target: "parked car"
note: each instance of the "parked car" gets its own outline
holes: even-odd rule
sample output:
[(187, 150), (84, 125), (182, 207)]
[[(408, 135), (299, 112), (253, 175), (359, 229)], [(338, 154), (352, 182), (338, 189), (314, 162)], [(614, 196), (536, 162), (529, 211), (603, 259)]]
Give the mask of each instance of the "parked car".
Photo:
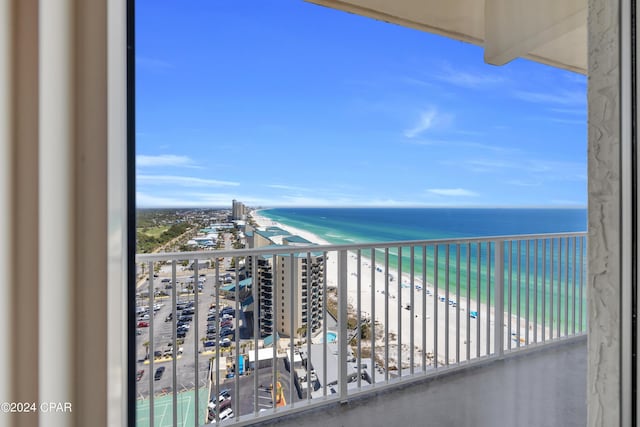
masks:
[(178, 331), (177, 332), (176, 337), (179, 338), (185, 338), (186, 336), (186, 331), (182, 330)]
[(169, 313), (169, 315), (165, 318), (165, 322), (168, 322), (172, 320), (173, 318), (173, 313)]
[(215, 339), (216, 337), (216, 333), (208, 333), (207, 332), (206, 337), (208, 340)]
[(217, 342), (209, 340), (211, 341), (204, 341), (203, 345), (205, 346), (203, 347), (212, 347), (216, 345), (216, 343)]
[(140, 381), (144, 374), (144, 370), (138, 370), (136, 376), (136, 381)]
[(149, 323), (145, 321), (140, 321), (139, 323), (138, 321), (137, 327), (149, 327)]
[[(234, 415), (233, 411), (231, 407), (228, 407), (220, 412), (219, 420), (221, 421), (225, 421), (226, 420), (234, 417)], [(214, 415), (211, 417), (212, 419), (211, 423), (214, 424), (216, 423), (215, 416), (215, 414), (211, 414)]]
[(154, 380), (158, 381), (159, 380), (160, 380), (163, 375), (164, 371), (165, 371), (165, 367), (162, 366), (156, 369), (154, 376)]
[(233, 321), (229, 320), (225, 320), (220, 323), (221, 328), (222, 327), (229, 327), (233, 325)]

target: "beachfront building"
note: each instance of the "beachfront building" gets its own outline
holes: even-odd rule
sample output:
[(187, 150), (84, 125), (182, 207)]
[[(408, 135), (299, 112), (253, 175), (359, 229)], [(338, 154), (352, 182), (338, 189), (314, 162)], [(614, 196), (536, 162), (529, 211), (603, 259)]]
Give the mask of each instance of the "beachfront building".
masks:
[[(310, 324), (312, 334), (320, 328), (323, 317), (322, 308), (323, 293), (322, 289), (324, 270), (324, 258), (322, 253), (299, 253), (292, 256), (276, 256), (277, 267), (275, 276), (276, 296), (273, 300), (273, 306), (275, 310), (279, 310), (275, 330), (283, 336), (294, 336), (299, 335), (306, 336), (306, 331)], [(307, 242), (308, 246), (312, 242)]]
[[(290, 236), (290, 233), (278, 227), (268, 227), (263, 230), (256, 230), (246, 233), (247, 248), (259, 248), (271, 245), (278, 241), (281, 245), (284, 236)], [(252, 266), (253, 262), (253, 258), (250, 256), (246, 258), (245, 263), (248, 277), (252, 277), (253, 271)]]
[[(263, 336), (277, 332), (284, 336), (300, 335), (311, 325), (312, 334), (318, 330), (324, 317), (322, 310), (323, 304), (324, 258), (323, 253), (312, 253), (308, 254), (297, 254), (293, 257), (286, 255), (279, 255), (267, 257), (255, 257), (259, 301), (260, 331)], [(307, 246), (313, 243), (297, 235), (293, 235), (279, 227), (268, 227), (264, 230), (255, 230), (248, 239), (249, 248), (259, 248), (285, 246)], [(252, 273), (253, 257), (247, 257), (247, 271)]]
[(244, 220), (246, 217), (247, 210), (244, 204), (234, 199), (232, 202), (232, 220)]

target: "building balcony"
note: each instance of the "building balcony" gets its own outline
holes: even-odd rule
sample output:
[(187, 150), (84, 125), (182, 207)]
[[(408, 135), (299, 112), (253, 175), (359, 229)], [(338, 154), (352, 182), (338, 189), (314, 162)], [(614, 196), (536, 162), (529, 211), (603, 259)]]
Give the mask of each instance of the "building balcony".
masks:
[[(331, 425), (360, 425), (383, 400), (386, 410), (376, 412), (375, 425), (395, 424), (400, 416), (406, 425), (425, 425), (426, 416), (436, 425), (469, 425), (469, 413), (475, 425), (495, 425), (495, 419), (505, 420), (503, 425), (519, 425), (526, 407), (527, 425), (547, 425), (545, 415), (554, 410), (565, 423), (562, 413), (578, 414), (564, 425), (581, 425), (586, 421), (586, 233), (561, 234), (343, 245), (313, 246), (339, 261), (326, 267), (327, 280), (314, 285), (311, 298), (303, 296), (299, 305), (273, 308), (261, 300), (262, 314), (253, 318), (239, 300), (230, 303), (240, 319), (230, 340), (239, 351), (231, 355), (236, 366), (240, 366), (240, 356), (259, 361), (258, 374), (261, 383), (284, 382), (286, 405), (260, 412), (262, 401), (240, 402), (233, 398), (233, 410), (244, 425), (290, 415), (279, 422), (283, 425)], [(260, 383), (237, 376), (225, 379), (225, 368), (209, 362), (210, 355), (201, 354), (207, 332), (202, 325), (191, 325), (181, 358), (200, 369), (179, 372), (181, 383), (188, 380), (205, 390), (214, 390), (226, 381), (243, 396), (262, 396), (253, 389)], [(167, 298), (141, 292), (137, 306), (160, 306), (158, 315), (150, 317), (135, 350), (143, 356), (145, 343), (154, 350), (165, 345), (178, 313), (175, 306), (187, 296), (178, 294), (175, 285)], [(179, 390), (177, 368), (166, 362), (167, 372), (156, 382), (152, 373), (136, 384), (139, 411), (148, 413), (167, 390)], [(295, 380), (284, 371), (275, 370), (283, 357), (295, 360), (299, 353), (309, 355), (320, 387), (306, 396), (298, 395)], [(308, 247), (220, 250), (221, 256), (264, 256), (306, 253)], [(183, 259), (205, 257), (204, 253), (138, 255), (138, 262), (148, 262), (148, 271), (153, 271), (155, 262), (169, 261), (169, 268)], [(201, 319), (213, 303), (221, 309), (219, 298), (208, 291), (190, 297)], [(292, 330), (295, 337), (308, 322), (310, 340), (300, 340), (291, 348), (288, 338), (272, 332)], [(203, 418), (209, 401), (206, 396), (189, 408)], [(149, 359), (139, 368), (153, 373), (161, 362)], [(394, 267), (401, 252), (403, 258), (401, 271)], [(179, 348), (175, 334), (171, 335), (171, 348)], [(291, 311), (301, 316), (302, 325), (291, 318)], [(295, 295), (299, 290), (285, 288), (285, 295)], [(219, 356), (219, 345), (208, 351)], [(328, 324), (335, 317), (348, 321)], [(253, 328), (248, 328), (244, 322), (251, 317)], [(358, 399), (358, 405), (341, 404)], [(467, 405), (466, 411), (458, 411), (461, 404)], [(271, 295), (262, 288), (260, 296)], [(504, 389), (503, 383), (518, 389)], [(257, 300), (256, 287), (250, 291)], [(296, 281), (284, 280), (287, 287)], [(322, 310), (331, 307), (329, 316)]]

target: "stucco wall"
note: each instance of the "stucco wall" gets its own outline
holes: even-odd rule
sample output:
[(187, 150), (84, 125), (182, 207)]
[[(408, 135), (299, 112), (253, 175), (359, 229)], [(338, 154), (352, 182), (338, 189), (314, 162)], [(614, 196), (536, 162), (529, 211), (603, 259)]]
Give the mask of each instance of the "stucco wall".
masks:
[(621, 343), (620, 339), (621, 287), (622, 276), (621, 261), (621, 195), (620, 186), (621, 174), (620, 151), (621, 130), (620, 121), (620, 56), (619, 25), (620, 1), (589, 0), (589, 116), (588, 147), (589, 191), (589, 253), (588, 294), (589, 336), (588, 387), (587, 391), (589, 426), (612, 426), (620, 424), (620, 365)]

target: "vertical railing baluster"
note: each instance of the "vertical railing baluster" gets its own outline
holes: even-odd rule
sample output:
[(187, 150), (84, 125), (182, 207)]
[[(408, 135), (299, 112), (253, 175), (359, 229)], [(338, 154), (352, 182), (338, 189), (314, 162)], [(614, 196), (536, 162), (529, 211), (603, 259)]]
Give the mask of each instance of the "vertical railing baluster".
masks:
[(339, 386), (340, 399), (344, 402), (347, 398), (347, 352), (348, 348), (347, 325), (347, 301), (348, 295), (347, 291), (348, 273), (348, 262), (347, 258), (348, 254), (345, 250), (339, 250), (338, 267), (338, 323), (339, 329), (338, 342), (339, 348), (338, 352)]
[(199, 380), (199, 355), (198, 348), (199, 336), (198, 332), (199, 324), (198, 320), (199, 312), (199, 289), (198, 282), (199, 274), (198, 276), (199, 260), (196, 258), (193, 263), (194, 269), (194, 279), (193, 283), (194, 301), (194, 316), (193, 320), (194, 346), (195, 373), (194, 378), (195, 385), (194, 396), (194, 413), (195, 417), (194, 422), (194, 426), (197, 427), (200, 425), (199, 416), (199, 386), (200, 388)]
[(397, 336), (398, 343), (397, 344), (397, 367), (398, 377), (402, 377), (402, 308), (403, 310), (402, 301), (402, 247), (398, 247), (397, 256), (398, 273), (397, 284), (398, 293), (397, 300), (397, 323), (398, 327)]
[(467, 243), (466, 248), (466, 279), (467, 277), (466, 284), (466, 327), (466, 361), (469, 362), (471, 357), (470, 350), (471, 333), (470, 329), (471, 321), (470, 312), (471, 290), (471, 243)]
[[(371, 340), (371, 370), (370, 368), (372, 384), (375, 384), (376, 363), (375, 356), (376, 350), (375, 341), (376, 331), (375, 327), (376, 319), (376, 271), (375, 248), (371, 248), (371, 309), (370, 318)], [(326, 366), (325, 371), (326, 373)]]
[(385, 334), (385, 373), (384, 378), (387, 383), (389, 379), (389, 249), (385, 247), (385, 267), (384, 271), (385, 283), (385, 320), (384, 324)]
[(566, 262), (565, 269), (565, 297), (564, 329), (564, 337), (568, 336), (569, 326), (569, 276), (570, 254), (570, 250), (569, 237), (566, 237), (565, 250), (565, 258)]
[(486, 251), (487, 255), (486, 260), (486, 305), (487, 311), (486, 316), (486, 356), (490, 356), (491, 352), (491, 296), (491, 242), (487, 240), (486, 245)]
[(456, 364), (460, 364), (460, 244), (456, 244), (456, 302)]
[(415, 270), (414, 272), (415, 265), (414, 267), (415, 259), (414, 261), (415, 253), (415, 247), (412, 245), (410, 248), (410, 324), (409, 322), (410, 328), (410, 374), (413, 375), (414, 373), (414, 354), (415, 344), (414, 340), (415, 324), (414, 310), (415, 300), (415, 287), (414, 278)]
[(434, 277), (434, 289), (433, 294), (434, 306), (433, 327), (434, 331), (433, 336), (434, 336), (433, 345), (434, 363), (436, 370), (438, 367), (438, 313), (439, 289), (439, 260), (438, 262), (439, 254), (439, 245), (435, 244), (434, 247), (434, 267), (433, 271)]
[[(310, 315), (313, 313), (313, 305), (317, 303), (317, 297), (313, 291), (310, 296), (312, 278), (314, 279), (314, 285), (316, 277), (309, 277), (309, 269), (312, 265), (311, 260), (311, 253), (307, 252), (306, 256), (307, 262), (307, 302), (307, 326), (306, 330), (307, 364), (307, 403), (309, 403), (311, 399), (311, 393), (313, 389), (311, 382), (311, 372), (312, 368), (311, 353), (311, 335), (313, 327), (313, 316)], [(313, 304), (308, 303), (313, 298)], [(324, 340), (326, 340), (326, 336), (325, 334)]]
[(526, 283), (525, 306), (525, 345), (530, 345), (530, 336), (529, 332), (530, 324), (530, 244), (530, 240), (525, 240), (526, 246), (525, 254), (526, 262), (525, 268), (526, 276)]
[[(295, 386), (294, 382), (295, 378), (295, 347), (294, 336), (297, 335), (296, 325), (296, 321), (299, 313), (297, 309), (297, 289), (299, 285), (297, 273), (297, 259), (292, 251), (289, 255), (289, 275), (290, 279), (289, 283), (285, 283), (285, 288), (289, 287), (288, 292), (289, 290), (290, 330), (289, 350), (290, 364), (289, 391), (289, 405), (294, 406), (294, 394)], [(306, 275), (307, 283), (307, 305), (309, 300), (308, 281), (309, 266), (307, 265)], [(309, 326), (307, 320), (307, 327)]]
[[(221, 314), (220, 309), (220, 300), (219, 296), (220, 286), (220, 261), (217, 261), (215, 267), (215, 276), (214, 278), (215, 294), (216, 322), (216, 331), (215, 338), (216, 342), (215, 359), (216, 368), (215, 391), (215, 421), (219, 423), (219, 403), (218, 398), (220, 391), (220, 343), (219, 326)], [(224, 263), (224, 257), (222, 262)]]
[(495, 279), (495, 307), (494, 311), (495, 315), (494, 326), (494, 352), (497, 357), (502, 357), (504, 353), (504, 346), (503, 342), (504, 334), (504, 256), (505, 240), (494, 242), (495, 252), (495, 271), (494, 275)]
[(154, 360), (155, 356), (154, 323), (154, 291), (153, 278), (154, 272), (153, 263), (151, 260), (148, 264), (148, 276), (149, 282), (148, 286), (149, 304), (148, 310), (149, 314), (148, 330), (149, 336), (149, 345), (147, 348), (147, 353), (149, 364), (149, 404), (150, 426), (153, 427), (155, 425), (154, 421), (155, 417), (154, 394)]
[(327, 395), (327, 336), (327, 323), (326, 319), (327, 313), (327, 274), (328, 270), (327, 265), (328, 253), (325, 251), (323, 254), (323, 261), (324, 265), (323, 276), (323, 325), (322, 334), (323, 338), (322, 343), (323, 350), (322, 354), (323, 354), (322, 360), (323, 366), (323, 397)]
[[(259, 377), (258, 373), (259, 365), (259, 341), (258, 339), (261, 335), (260, 330), (259, 317), (263, 314), (259, 304), (260, 299), (258, 293), (259, 287), (257, 273), (257, 263), (258, 259), (255, 255), (251, 257), (251, 281), (254, 311), (253, 312), (254, 360), (253, 374), (254, 386), (254, 414), (259, 414)], [(271, 289), (273, 292), (273, 287)]]
[(517, 247), (516, 258), (518, 263), (517, 268), (517, 287), (516, 292), (517, 312), (516, 319), (517, 317), (516, 348), (519, 348), (521, 343), (521, 327), (522, 323), (521, 314), (521, 266), (522, 262), (521, 257), (521, 247), (522, 241), (517, 239)]
[(507, 292), (508, 294), (507, 298), (508, 302), (508, 312), (507, 327), (508, 331), (507, 346), (508, 350), (511, 350), (512, 346), (511, 331), (512, 333), (512, 306), (513, 302), (512, 295), (512, 289), (513, 283), (512, 279), (513, 269), (513, 257), (512, 253), (513, 249), (513, 240), (509, 240), (508, 253), (508, 288)]
[(476, 266), (476, 311), (477, 315), (476, 324), (476, 358), (479, 358), (481, 355), (481, 344), (480, 340), (481, 334), (481, 321), (482, 317), (481, 308), (481, 290), (482, 286), (481, 281), (481, 265), (482, 261), (481, 248), (481, 244), (479, 241), (476, 246), (476, 255), (477, 259)]
[(273, 297), (271, 306), (272, 308), (273, 318), (271, 332), (273, 349), (272, 366), (272, 383), (271, 387), (272, 397), (272, 404), (275, 413), (277, 409), (278, 383), (279, 381), (277, 367), (277, 348), (279, 344), (278, 325), (278, 310), (281, 308), (275, 305), (279, 300), (278, 298), (279, 294), (278, 290), (279, 280), (279, 267), (275, 253), (272, 257), (271, 269), (272, 271), (272, 285)]
[(445, 311), (445, 366), (449, 366), (449, 336), (450, 332), (449, 325), (449, 306), (450, 296), (449, 291), (450, 269), (450, 245), (448, 242), (445, 246), (445, 305), (444, 303)]
[(577, 255), (576, 249), (577, 243), (576, 241), (577, 237), (572, 237), (572, 245), (573, 249), (572, 266), (573, 266), (572, 271), (573, 272), (572, 285), (572, 335), (576, 335), (576, 289), (577, 291), (576, 284), (576, 253)]
[(176, 300), (177, 296), (177, 279), (176, 277), (177, 263), (174, 259), (171, 264), (172, 302), (171, 308), (172, 318), (172, 356), (173, 356), (172, 363), (172, 386), (173, 390), (172, 397), (172, 405), (173, 409), (172, 413), (173, 425), (177, 426), (177, 370), (177, 304)]
[[(235, 274), (234, 282), (235, 286), (234, 293), (234, 313), (233, 317), (234, 333), (233, 335), (235, 344), (234, 371), (234, 379), (235, 393), (236, 400), (234, 413), (240, 413), (240, 385), (239, 381), (240, 379), (239, 370), (241, 353), (240, 355), (241, 348), (240, 345), (240, 329), (239, 320), (241, 307), (240, 302), (239, 265), (240, 261), (238, 257), (234, 257), (234, 276)], [(246, 369), (246, 367), (243, 359), (243, 369)], [(196, 281), (198, 276), (196, 273)]]
[(583, 298), (584, 276), (584, 263), (585, 259), (584, 252), (585, 241), (586, 237), (580, 237), (580, 270), (579, 293), (579, 326), (580, 332), (584, 332), (583, 323)]
[(549, 263), (550, 267), (550, 275), (549, 273), (550, 281), (549, 304), (549, 309), (550, 319), (549, 323), (550, 339), (552, 340), (554, 337), (554, 331), (555, 327), (554, 322), (554, 283), (555, 251), (555, 238), (550, 238), (550, 259)]
[(534, 296), (533, 307), (534, 319), (533, 340), (536, 344), (538, 340), (538, 239), (534, 239), (534, 256), (533, 260), (534, 264)]
[(424, 373), (426, 370), (426, 362), (427, 344), (426, 340), (427, 316), (427, 298), (426, 300), (427, 292), (427, 247), (425, 244), (422, 248), (422, 284), (423, 288), (422, 297), (422, 361), (422, 369)]
[(561, 338), (561, 334), (562, 316), (561, 317), (562, 310), (562, 251), (562, 244), (563, 238), (559, 236), (558, 241), (559, 245), (558, 250), (558, 290), (557, 313), (557, 338)]
[(362, 371), (361, 373), (362, 357), (361, 352), (362, 348), (361, 346), (362, 324), (361, 317), (362, 319), (361, 306), (361, 276), (362, 272), (361, 263), (362, 263), (361, 256), (361, 251), (359, 248), (357, 251), (357, 293), (356, 297), (357, 323), (357, 352), (358, 354), (357, 359), (358, 363), (357, 368), (358, 375), (357, 382), (358, 389), (362, 388), (361, 387), (361, 381)]
[(546, 308), (547, 289), (546, 280), (546, 255), (547, 239), (542, 239), (542, 288), (543, 286), (542, 293), (542, 329), (541, 327), (542, 335), (542, 341), (545, 342), (546, 340), (546, 315), (547, 317)]

